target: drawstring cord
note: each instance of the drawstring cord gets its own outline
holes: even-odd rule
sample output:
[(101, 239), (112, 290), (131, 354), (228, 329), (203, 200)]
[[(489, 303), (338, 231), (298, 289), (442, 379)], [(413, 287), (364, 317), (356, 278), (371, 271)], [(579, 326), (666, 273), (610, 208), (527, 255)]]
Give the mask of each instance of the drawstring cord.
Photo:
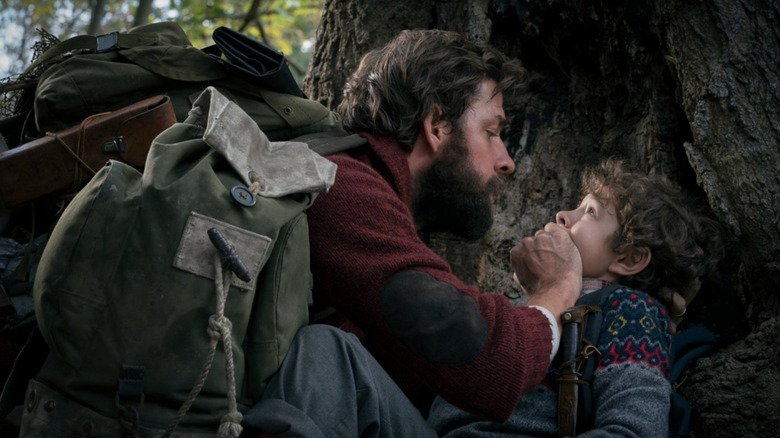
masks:
[(216, 308), (216, 313), (210, 316), (207, 332), (210, 337), (209, 351), (198, 379), (185, 402), (180, 408), (176, 416), (167, 429), (163, 436), (167, 437), (171, 436), (199, 394), (205, 383), (211, 368), (219, 340), (221, 339), (225, 352), (228, 411), (221, 419), (217, 437), (222, 438), (237, 438), (242, 432), (241, 422), (243, 418), (242, 414), (237, 410), (235, 372), (233, 358), (231, 333), (232, 325), (229, 319), (224, 315), (224, 311), (231, 280), (229, 268), (223, 266), (222, 259), (218, 251), (215, 256), (216, 264), (214, 284), (215, 283), (217, 297)]

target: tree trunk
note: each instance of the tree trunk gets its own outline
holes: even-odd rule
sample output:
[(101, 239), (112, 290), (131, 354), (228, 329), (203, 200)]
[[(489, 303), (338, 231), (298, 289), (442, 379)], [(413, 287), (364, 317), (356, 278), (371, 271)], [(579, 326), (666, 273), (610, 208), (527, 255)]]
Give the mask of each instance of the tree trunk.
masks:
[(103, 16), (105, 12), (105, 7), (106, 3), (105, 0), (95, 0), (91, 15), (90, 20), (87, 31), (87, 34), (92, 35), (96, 35), (100, 33), (101, 24)]
[(138, 0), (138, 7), (137, 7), (132, 26), (135, 27), (148, 23), (152, 10), (152, 0)]
[(712, 358), (700, 360), (681, 391), (694, 407), (694, 432), (706, 437), (775, 436), (780, 424), (780, 391), (771, 390), (780, 379), (780, 369), (774, 360), (780, 324), (780, 228), (777, 221), (780, 210), (780, 116), (780, 63), (780, 8), (776, 0), (741, 0), (598, 2), (582, 0), (449, 0), (408, 2), (328, 0), (305, 84), (309, 95), (333, 107), (339, 102), (345, 78), (354, 70), (362, 53), (389, 40), (402, 28), (433, 27), (463, 32), (475, 40), (489, 41), (508, 54), (521, 59), (531, 75), (529, 94), (507, 111), (511, 121), (505, 141), (518, 166), (505, 192), (497, 197), (496, 226), (481, 242), (465, 242), (446, 236), (437, 236), (432, 243), (465, 281), (479, 285), (484, 292), (518, 295), (511, 281), (507, 250), (518, 240), (553, 219), (555, 212), (578, 203), (580, 169), (611, 155), (621, 156), (643, 171), (668, 175), (717, 218), (727, 233), (727, 257), (719, 281), (707, 282), (685, 316), (688, 321), (703, 323), (717, 333), (721, 348)]
[(323, 9), (323, 13), (316, 37), (317, 41), (304, 81), (304, 88), (309, 96), (333, 108), (340, 100), (346, 79), (356, 68), (363, 53), (386, 42), (405, 27), (414, 28), (433, 28), (434, 0), (420, 0), (413, 2), (378, 0), (326, 0)]
[(748, 337), (731, 346), (729, 350), (699, 364), (693, 383), (686, 393), (697, 402), (700, 414), (698, 425), (704, 436), (776, 436), (780, 421), (780, 392), (775, 387), (780, 381), (780, 366), (775, 362), (780, 331), (780, 230), (778, 218), (780, 210), (780, 71), (780, 5), (774, 0), (710, 0), (706, 2), (656, 2), (654, 6), (661, 30), (659, 37), (670, 61), (670, 70), (675, 80), (679, 101), (692, 132), (692, 140), (684, 144), (689, 161), (706, 193), (713, 210), (732, 237), (734, 245), (729, 253), (736, 261), (732, 275), (733, 294), (739, 297), (753, 332)]

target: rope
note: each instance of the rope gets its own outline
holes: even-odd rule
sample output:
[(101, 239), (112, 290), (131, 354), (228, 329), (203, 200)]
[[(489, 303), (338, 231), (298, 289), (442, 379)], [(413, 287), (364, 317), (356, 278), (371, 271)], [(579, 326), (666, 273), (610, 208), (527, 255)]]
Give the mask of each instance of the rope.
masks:
[(124, 405), (119, 405), (120, 413), (118, 421), (121, 428), (121, 438), (138, 438), (139, 414), (134, 408)]
[(253, 179), (251, 184), (248, 188), (252, 193), (256, 195), (260, 195), (264, 187), (263, 183), (259, 180), (257, 179)]
[[(217, 290), (217, 315), (210, 318), (210, 328), (209, 333), (213, 338), (221, 333), (225, 356), (225, 360), (228, 406), (228, 414), (222, 417), (217, 437), (222, 438), (236, 438), (242, 433), (242, 414), (237, 410), (235, 373), (232, 350), (231, 324), (228, 318), (224, 316), (224, 310), (230, 285), (231, 275), (222, 264), (220, 254), (216, 255), (219, 268), (216, 270), (215, 283)], [(219, 327), (219, 331), (213, 330)]]
[[(76, 144), (76, 151), (72, 150), (57, 133), (46, 132), (46, 136), (55, 138), (65, 149), (69, 153), (75, 158), (77, 162), (81, 164), (94, 175), (98, 173), (88, 165), (81, 157), (82, 151), (84, 148), (84, 143), (86, 140), (86, 133), (85, 133), (87, 125), (94, 119), (109, 113), (105, 112), (92, 115), (84, 119), (80, 125), (79, 135)], [(78, 187), (81, 181), (81, 171), (78, 165), (74, 169), (74, 178), (73, 187)]]
[[(46, 135), (54, 138), (80, 163), (90, 171), (94, 174), (97, 173), (79, 156), (80, 150), (80, 146), (81, 140), (77, 144), (77, 151), (74, 152), (62, 139), (59, 135), (55, 133), (47, 132)], [(74, 176), (74, 181), (73, 186), (77, 187), (80, 181), (79, 176), (79, 168), (80, 167), (76, 166)]]
[(221, 418), (218, 434), (218, 438), (237, 438), (242, 431), (242, 415), (237, 409), (235, 375), (232, 351), (231, 322), (224, 314), (226, 300), (230, 285), (230, 275), (225, 275), (225, 269), (222, 265), (219, 253), (216, 254), (215, 284), (217, 297), (216, 304), (216, 313), (210, 316), (207, 332), (210, 338), (209, 350), (207, 356), (198, 379), (184, 403), (180, 408), (176, 416), (168, 426), (163, 436), (167, 437), (171, 436), (194, 402), (205, 383), (212, 365), (218, 343), (221, 337), (225, 353), (228, 407), (229, 412)]

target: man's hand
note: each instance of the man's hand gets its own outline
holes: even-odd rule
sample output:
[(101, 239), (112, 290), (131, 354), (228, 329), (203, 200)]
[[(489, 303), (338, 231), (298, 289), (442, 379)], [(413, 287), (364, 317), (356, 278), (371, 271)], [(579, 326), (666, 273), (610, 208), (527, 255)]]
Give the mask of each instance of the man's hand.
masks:
[(555, 223), (548, 223), (543, 230), (539, 230), (534, 236), (525, 237), (522, 241), (522, 245), (514, 247), (510, 252), (510, 261), (515, 273), (515, 278), (530, 296), (529, 305), (538, 305), (551, 311), (557, 317), (574, 304), (579, 295), (582, 285), (582, 262), (579, 252), (565, 229)]

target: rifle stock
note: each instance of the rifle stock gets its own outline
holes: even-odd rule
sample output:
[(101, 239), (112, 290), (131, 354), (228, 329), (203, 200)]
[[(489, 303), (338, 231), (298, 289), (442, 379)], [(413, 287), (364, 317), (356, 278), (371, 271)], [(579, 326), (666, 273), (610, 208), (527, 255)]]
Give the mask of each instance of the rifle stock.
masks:
[(76, 190), (111, 159), (121, 161), (136, 167), (143, 167), (153, 139), (160, 133), (175, 123), (176, 119), (172, 103), (167, 96), (159, 95), (138, 102), (117, 110), (88, 117), (81, 124), (56, 133), (48, 133), (43, 137), (0, 153), (0, 197), (5, 207), (14, 207), (52, 193), (68, 190)]

